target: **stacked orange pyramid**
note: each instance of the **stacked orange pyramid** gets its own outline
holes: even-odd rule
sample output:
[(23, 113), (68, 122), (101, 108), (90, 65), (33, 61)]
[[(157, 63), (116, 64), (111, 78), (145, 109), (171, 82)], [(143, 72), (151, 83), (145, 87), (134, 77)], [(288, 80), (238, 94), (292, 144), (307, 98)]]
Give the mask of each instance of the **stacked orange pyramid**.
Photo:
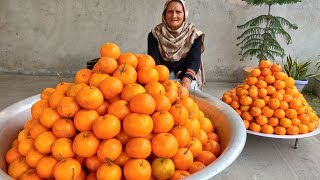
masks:
[(7, 152), (5, 157), (8, 164), (8, 174), (15, 179), (102, 179), (131, 179), (138, 180), (161, 179), (180, 179), (200, 170), (215, 160), (220, 154), (219, 136), (215, 133), (213, 125), (190, 96), (188, 89), (177, 82), (169, 79), (169, 71), (164, 65), (157, 65), (151, 56), (142, 54), (120, 53), (120, 49), (116, 44), (106, 43), (101, 48), (100, 52), (102, 57), (92, 69), (82, 69), (77, 72), (73, 83), (63, 82), (57, 84), (55, 88), (45, 88), (41, 93), (41, 99), (33, 104), (31, 108), (31, 118), (26, 122), (23, 130), (19, 132), (18, 137)]
[(307, 102), (303, 95), (298, 90), (295, 86), (295, 82), (293, 78), (288, 76), (285, 72), (282, 72), (282, 67), (278, 64), (273, 64), (268, 60), (261, 60), (257, 68), (254, 68), (244, 82), (231, 90), (223, 94), (221, 100), (230, 105), (242, 118), (246, 128), (252, 131), (269, 134), (286, 135), (290, 135), (305, 134), (314, 131), (318, 126), (319, 122), (319, 118)]

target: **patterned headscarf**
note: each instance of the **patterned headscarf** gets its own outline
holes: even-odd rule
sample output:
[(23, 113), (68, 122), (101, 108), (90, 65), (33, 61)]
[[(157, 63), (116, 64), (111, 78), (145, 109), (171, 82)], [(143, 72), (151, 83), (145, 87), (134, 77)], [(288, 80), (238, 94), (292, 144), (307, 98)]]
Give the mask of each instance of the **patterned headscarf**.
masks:
[[(205, 51), (204, 50), (204, 33), (196, 29), (195, 25), (189, 22), (186, 22), (189, 13), (189, 9), (186, 4), (184, 0), (179, 0), (183, 6), (184, 12), (184, 21), (180, 27), (176, 30), (172, 30), (167, 23), (165, 17), (166, 10), (169, 3), (174, 0), (167, 0), (164, 6), (164, 9), (162, 15), (162, 23), (158, 24), (152, 31), (153, 34), (158, 41), (158, 45), (160, 53), (164, 60), (173, 62), (174, 61), (178, 61), (182, 58), (186, 57), (194, 42), (194, 40), (200, 36), (202, 36), (202, 43), (201, 52)], [(205, 82), (205, 78), (204, 75), (202, 61), (201, 66), (198, 73), (196, 78), (201, 88)]]

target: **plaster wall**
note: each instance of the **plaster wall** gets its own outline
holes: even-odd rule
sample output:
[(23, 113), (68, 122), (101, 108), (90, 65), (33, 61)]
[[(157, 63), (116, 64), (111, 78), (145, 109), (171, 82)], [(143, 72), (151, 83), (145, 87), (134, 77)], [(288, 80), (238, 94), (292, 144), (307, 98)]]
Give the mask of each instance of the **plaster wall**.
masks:
[[(61, 74), (73, 74), (79, 69), (85, 67), (86, 61), (98, 57), (100, 46), (106, 42), (113, 42), (119, 45), (123, 52), (146, 53), (147, 47), (147, 35), (154, 26), (161, 22), (161, 16), (164, 0), (68, 0), (64, 1), (58, 0), (0, 0), (0, 72), (46, 75), (54, 75), (57, 71)], [(235, 27), (256, 16), (267, 12), (267, 6), (250, 6), (238, 0), (186, 0), (190, 8), (189, 20), (205, 33), (205, 45), (206, 49), (202, 56), (205, 66), (205, 72), (208, 81), (219, 81), (238, 82), (242, 80), (241, 72), (243, 67), (247, 65), (257, 66), (257, 61), (248, 59), (244, 61), (239, 61), (240, 57), (238, 54), (240, 49), (236, 46), (237, 38), (242, 32)], [(281, 16), (298, 25), (298, 29), (288, 31), (292, 38), (292, 44), (283, 46), (287, 54), (302, 59), (320, 60), (320, 46), (320, 20), (319, 16), (320, 8), (320, 0), (304, 0), (301, 3), (272, 7), (272, 14)], [(279, 57), (276, 62), (283, 63)]]

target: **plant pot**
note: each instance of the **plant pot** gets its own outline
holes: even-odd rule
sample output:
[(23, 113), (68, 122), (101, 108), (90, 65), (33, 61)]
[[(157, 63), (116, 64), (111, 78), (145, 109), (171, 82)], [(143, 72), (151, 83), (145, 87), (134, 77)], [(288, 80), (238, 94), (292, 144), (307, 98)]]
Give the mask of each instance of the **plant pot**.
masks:
[(244, 80), (250, 76), (251, 72), (254, 68), (255, 67), (246, 66), (248, 67), (244, 67), (243, 70), (243, 76)]
[(316, 96), (320, 98), (320, 77), (315, 77), (314, 89), (313, 87), (314, 91), (315, 95), (316, 93)]
[(295, 85), (299, 91), (300, 93), (302, 91), (304, 87), (308, 84), (308, 80), (306, 79), (302, 80), (295, 80)]

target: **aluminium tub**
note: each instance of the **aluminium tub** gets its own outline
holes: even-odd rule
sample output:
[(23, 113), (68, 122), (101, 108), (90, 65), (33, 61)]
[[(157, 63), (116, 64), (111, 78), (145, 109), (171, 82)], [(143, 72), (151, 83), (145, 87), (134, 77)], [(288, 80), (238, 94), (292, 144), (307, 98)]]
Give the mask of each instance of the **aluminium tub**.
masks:
[[(208, 179), (215, 176), (226, 168), (235, 161), (242, 151), (245, 145), (246, 139), (246, 130), (241, 118), (231, 107), (220, 100), (208, 94), (197, 91), (196, 93), (191, 93), (199, 107), (212, 122), (215, 128), (215, 132), (220, 136), (221, 155), (212, 163), (207, 166), (202, 170), (187, 177), (186, 179), (193, 179), (197, 180)], [(5, 159), (5, 154), (10, 147), (12, 142), (18, 136), (18, 131), (22, 129), (25, 122), (32, 116), (30, 111), (32, 104), (40, 99), (39, 95), (33, 96), (18, 102), (6, 108), (0, 112), (0, 179), (3, 180), (11, 179), (6, 173), (7, 165)]]

